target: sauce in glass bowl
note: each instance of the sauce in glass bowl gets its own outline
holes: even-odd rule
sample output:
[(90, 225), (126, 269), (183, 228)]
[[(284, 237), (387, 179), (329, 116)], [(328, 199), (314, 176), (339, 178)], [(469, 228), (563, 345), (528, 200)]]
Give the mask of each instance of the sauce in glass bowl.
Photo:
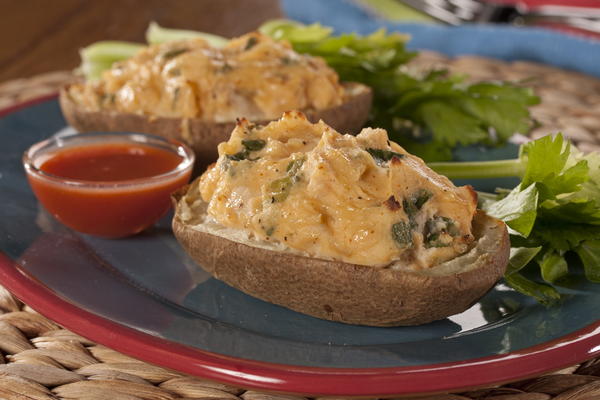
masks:
[(170, 207), (170, 194), (188, 182), (191, 175), (194, 159), (193, 152), (183, 143), (151, 135), (134, 133), (87, 133), (45, 140), (33, 145), (22, 157), (29, 182), (37, 198), (52, 215), (64, 224), (79, 232), (110, 238), (124, 237), (138, 233), (155, 223)]

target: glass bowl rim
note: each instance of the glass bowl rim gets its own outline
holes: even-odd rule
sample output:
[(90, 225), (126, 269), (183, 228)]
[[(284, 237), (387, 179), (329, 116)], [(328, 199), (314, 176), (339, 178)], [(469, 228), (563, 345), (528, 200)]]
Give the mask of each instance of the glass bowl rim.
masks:
[[(100, 190), (110, 190), (132, 188), (140, 186), (147, 186), (170, 180), (184, 173), (193, 168), (195, 160), (195, 155), (192, 149), (182, 141), (151, 134), (134, 132), (85, 132), (51, 137), (33, 144), (23, 153), (22, 162), (27, 174), (48, 182), (74, 188)], [(125, 180), (111, 181), (96, 181), (67, 178), (46, 172), (35, 165), (36, 156), (47, 147), (55, 147), (47, 153), (78, 146), (83, 147), (102, 143), (133, 143), (151, 146), (158, 143), (161, 149), (174, 153), (182, 157), (182, 159), (175, 168), (163, 173), (146, 177)], [(107, 138), (105, 142), (100, 139)]]

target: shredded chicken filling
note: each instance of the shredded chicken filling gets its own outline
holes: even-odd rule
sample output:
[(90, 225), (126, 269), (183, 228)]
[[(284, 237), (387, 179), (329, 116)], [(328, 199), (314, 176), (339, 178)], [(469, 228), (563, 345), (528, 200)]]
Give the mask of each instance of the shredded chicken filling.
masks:
[(219, 144), (219, 158), (216, 164), (201, 177), (199, 188), (202, 199), (208, 203), (207, 213), (225, 227), (247, 230), (257, 239), (277, 242), (315, 257), (338, 260), (356, 264), (382, 267), (398, 260), (406, 260), (422, 268), (428, 268), (467, 252), (474, 241), (471, 231), (471, 223), (476, 210), (476, 196), (471, 187), (455, 187), (448, 179), (433, 172), (419, 158), (409, 154), (401, 146), (389, 141), (385, 130), (366, 128), (357, 136), (341, 135), (323, 122), (312, 124), (300, 113), (290, 112), (277, 121), (261, 128), (241, 119), (228, 142)]
[(72, 86), (69, 93), (73, 100), (92, 111), (107, 110), (163, 117), (197, 118), (217, 122), (233, 121), (241, 115), (257, 120), (274, 119), (289, 110), (321, 110), (341, 104), (344, 99), (344, 88), (339, 84), (337, 74), (320, 58), (296, 53), (287, 42), (274, 40), (258, 33), (251, 33), (232, 40), (223, 48), (214, 48), (201, 38), (166, 43), (148, 47), (126, 61), (118, 63), (104, 73), (99, 81)]

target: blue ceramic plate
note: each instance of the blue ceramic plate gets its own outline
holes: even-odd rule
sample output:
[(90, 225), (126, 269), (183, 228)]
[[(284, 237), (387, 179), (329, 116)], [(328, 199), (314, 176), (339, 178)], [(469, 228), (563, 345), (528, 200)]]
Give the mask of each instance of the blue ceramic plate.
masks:
[[(0, 282), (37, 310), (74, 331), (120, 351), (165, 367), (244, 387), (310, 394), (381, 396), (398, 394), (444, 392), (511, 381), (571, 365), (600, 354), (600, 285), (593, 285), (576, 276), (563, 305), (548, 309), (500, 284), (470, 309), (445, 320), (418, 327), (378, 328), (345, 325), (313, 318), (252, 298), (211, 278), (188, 258), (171, 234), (169, 217), (139, 236), (118, 240), (105, 240), (75, 233), (58, 223), (40, 207), (27, 184), (21, 164), (21, 155), (30, 145), (57, 133), (69, 133), (54, 97), (4, 113), (0, 120)], [(528, 59), (593, 73), (600, 64), (600, 44), (541, 31), (468, 26), (454, 29), (435, 26), (393, 24), (375, 20), (345, 0), (282, 1), (289, 15), (304, 22), (320, 21), (341, 31), (371, 32), (382, 24), (391, 30), (401, 30), (415, 35), (410, 46), (441, 51), (451, 55), (477, 54), (507, 59)], [(483, 156), (467, 152), (466, 159)]]
[(76, 332), (139, 358), (186, 372), (247, 387), (317, 394), (346, 395), (377, 395), (442, 391), (507, 381), (576, 363), (600, 353), (600, 285), (593, 285), (580, 278), (574, 282), (568, 300), (561, 306), (548, 309), (500, 284), (470, 309), (447, 319), (418, 327), (382, 328), (354, 326), (316, 319), (252, 298), (212, 278), (187, 257), (171, 233), (168, 217), (151, 229), (135, 237), (117, 240), (100, 239), (73, 232), (54, 220), (37, 202), (27, 183), (21, 164), (21, 154), (32, 144), (53, 134), (68, 132), (55, 99), (48, 99), (5, 114), (0, 120), (2, 155), (0, 159), (0, 253), (0, 281), (32, 307)]

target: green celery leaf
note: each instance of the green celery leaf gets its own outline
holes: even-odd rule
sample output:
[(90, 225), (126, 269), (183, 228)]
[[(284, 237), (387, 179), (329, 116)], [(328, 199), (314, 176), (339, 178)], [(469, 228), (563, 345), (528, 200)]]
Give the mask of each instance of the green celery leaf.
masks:
[(576, 164), (562, 171), (559, 175), (554, 177), (551, 179), (544, 181), (543, 184), (551, 194), (548, 195), (553, 197), (560, 194), (568, 193), (572, 193), (580, 190), (582, 186), (588, 179), (589, 169), (586, 160), (581, 160)]
[(320, 40), (310, 41), (295, 41), (293, 37), (282, 36), (281, 39), (289, 40), (296, 51), (322, 57), (340, 75), (340, 79), (346, 81), (358, 81), (367, 84), (374, 77), (372, 73), (379, 73), (383, 71), (395, 71), (399, 66), (404, 64), (414, 57), (416, 53), (407, 51), (405, 47), (408, 36), (397, 33), (386, 34), (383, 29), (366, 36), (361, 36), (353, 33), (327, 37)]
[(549, 283), (553, 283), (560, 279), (568, 274), (568, 266), (566, 261), (564, 257), (560, 254), (555, 251), (549, 250), (551, 251), (546, 251), (541, 258), (537, 260), (541, 270), (542, 277), (545, 281)]
[(561, 296), (558, 291), (551, 286), (533, 281), (526, 278), (520, 273), (516, 272), (504, 277), (505, 282), (511, 287), (521, 293), (533, 297), (541, 303), (547, 306), (555, 305)]
[(574, 198), (569, 200), (564, 199), (560, 199), (556, 201), (544, 201), (540, 206), (539, 212), (541, 217), (545, 220), (552, 220), (593, 225), (600, 225), (600, 204), (595, 200), (589, 200), (578, 198)]
[(532, 127), (533, 123), (530, 117), (527, 106), (539, 103), (539, 99), (535, 97), (530, 89), (523, 88), (507, 84), (501, 84), (481, 83), (470, 86), (465, 92), (469, 95), (462, 98), (461, 104), (463, 109), (471, 115), (479, 119), (484, 122), (486, 126), (493, 127), (500, 141), (505, 141), (516, 133), (526, 134)]
[[(453, 147), (460, 143), (466, 145), (486, 140), (489, 136), (487, 132), (482, 128), (479, 120), (465, 113), (455, 106), (450, 103), (434, 100), (425, 102), (418, 107), (417, 112), (418, 118), (433, 133), (435, 140), (444, 143), (449, 146)], [(463, 135), (455, 135), (458, 130), (462, 130)]]
[(536, 223), (531, 235), (545, 243), (555, 250), (565, 252), (577, 248), (583, 241), (590, 240), (600, 240), (600, 226), (590, 225), (578, 223), (571, 223), (549, 219), (539, 219)]
[(585, 240), (575, 250), (582, 261), (586, 277), (590, 282), (600, 283), (600, 240)]
[(524, 237), (519, 234), (509, 234), (510, 241), (511, 245), (511, 248), (518, 248), (525, 247), (532, 248), (539, 247), (543, 246), (544, 242), (538, 238), (530, 236), (531, 237)]
[[(600, 283), (600, 153), (592, 153), (585, 155), (572, 146), (559, 134), (553, 138), (548, 136), (529, 143), (521, 147), (520, 157), (516, 160), (506, 160), (489, 162), (447, 163), (431, 164), (434, 168), (461, 177), (465, 170), (477, 170), (482, 174), (477, 177), (497, 177), (499, 172), (512, 176), (523, 176), (522, 183), (511, 191), (499, 190), (497, 195), (480, 196), (480, 206), (490, 214), (503, 220), (514, 231), (509, 234), (512, 248), (510, 263), (505, 277), (508, 283), (517, 290), (547, 302), (559, 295), (553, 287), (531, 281), (515, 273), (526, 265), (539, 268), (540, 278), (550, 283), (557, 281), (569, 273), (568, 264), (564, 257), (567, 252), (576, 252), (582, 260), (588, 280)], [(536, 264), (529, 263), (534, 256)]]
[(494, 203), (486, 205), (485, 211), (489, 214), (504, 221), (507, 225), (525, 237), (528, 237), (536, 221), (538, 202), (538, 192), (535, 185), (531, 185), (524, 190), (520, 191), (518, 186), (504, 198)]
[(586, 155), (574, 147), (570, 149), (572, 150), (566, 165), (570, 167), (582, 161), (587, 162), (588, 172), (588, 179), (581, 185), (581, 189), (570, 195), (561, 199), (568, 201), (575, 198), (591, 200), (600, 203), (600, 152), (591, 152)]
[(512, 274), (520, 270), (531, 262), (537, 254), (541, 251), (542, 247), (538, 246), (539, 247), (512, 247), (510, 251), (510, 255), (509, 262), (506, 273), (508, 275)]
[(530, 106), (535, 105), (540, 103), (540, 99), (536, 96), (530, 88), (525, 88), (506, 83), (499, 83), (482, 82), (471, 85), (468, 89), (469, 93), (477, 97), (484, 97), (502, 100), (505, 101), (510, 101)]
[(570, 150), (570, 144), (564, 141), (562, 135), (558, 134), (553, 138), (550, 136), (546, 136), (527, 144), (523, 146), (523, 153), (527, 158), (527, 166), (520, 187), (523, 189), (536, 182), (544, 183), (555, 178), (563, 169), (567, 161)]
[(430, 74), (421, 81), (408, 75), (397, 76), (398, 80), (395, 82), (396, 88), (402, 91), (396, 102), (392, 111), (402, 116), (410, 116), (414, 109), (424, 102), (432, 102), (430, 101), (445, 102), (452, 98), (459, 98), (464, 95), (463, 91), (456, 85), (462, 81), (454, 78), (447, 78), (442, 75), (436, 75)]
[[(527, 107), (540, 101), (530, 90), (507, 84), (491, 83), (467, 85), (462, 77), (450, 76), (444, 70), (434, 70), (421, 76), (410, 75), (401, 67), (417, 54), (404, 48), (409, 36), (379, 30), (369, 35), (345, 34), (335, 36), (318, 24), (307, 26), (290, 21), (274, 21), (264, 25), (260, 30), (276, 39), (288, 40), (296, 51), (321, 57), (337, 72), (342, 81), (357, 81), (373, 88), (374, 98), (370, 125), (385, 128), (392, 137), (407, 136), (400, 144), (412, 146), (411, 151), (428, 161), (452, 159), (452, 147), (458, 144), (467, 145), (479, 143), (493, 144), (489, 133), (492, 129), (499, 134), (498, 142), (502, 142), (515, 132), (526, 133), (532, 125)], [(425, 136), (429, 137), (433, 150), (419, 144)], [(409, 122), (410, 129), (405, 129), (404, 121)]]
[[(494, 99), (482, 98), (463, 98), (461, 102), (462, 108), (471, 115), (484, 122), (487, 126), (494, 127), (499, 139), (504, 141), (511, 137), (514, 133), (521, 133), (525, 134), (530, 131), (532, 124), (528, 110), (518, 103)], [(507, 118), (508, 114), (511, 117)]]

